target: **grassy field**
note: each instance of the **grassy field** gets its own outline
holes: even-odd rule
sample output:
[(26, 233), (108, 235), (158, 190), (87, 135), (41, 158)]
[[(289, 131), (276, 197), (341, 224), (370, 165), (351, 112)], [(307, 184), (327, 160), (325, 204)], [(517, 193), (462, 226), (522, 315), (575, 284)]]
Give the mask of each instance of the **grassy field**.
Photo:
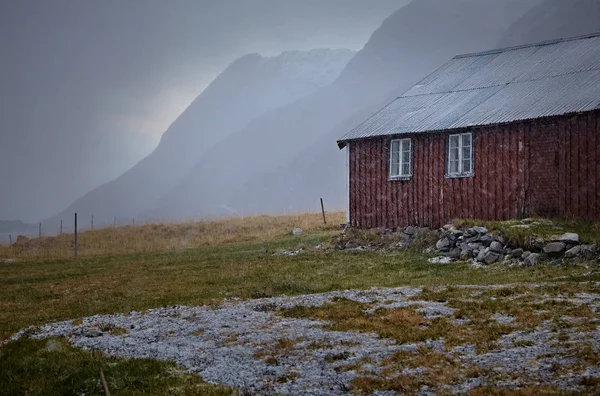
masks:
[[(155, 225), (89, 232), (81, 235), (82, 247), (80, 258), (71, 258), (68, 246), (51, 247), (50, 242), (57, 243), (67, 236), (42, 241), (42, 246), (48, 246), (49, 258), (36, 258), (31, 251), (0, 251), (0, 256), (18, 258), (17, 262), (0, 264), (0, 339), (4, 340), (23, 327), (105, 313), (126, 312), (176, 304), (217, 304), (225, 297), (255, 298), (270, 296), (315, 293), (337, 290), (408, 285), (431, 286), (462, 284), (498, 284), (551, 281), (574, 282), (600, 280), (600, 274), (588, 265), (549, 266), (543, 265), (532, 268), (509, 268), (498, 266), (475, 270), (467, 264), (432, 265), (425, 262), (428, 256), (418, 248), (393, 251), (355, 252), (314, 249), (317, 244), (329, 244), (341, 231), (335, 226), (343, 221), (343, 213), (330, 215), (331, 226), (320, 225), (320, 215), (266, 217), (180, 225)], [(176, 371), (166, 363), (140, 361), (135, 363), (74, 350), (56, 339), (57, 348), (49, 348), (47, 342), (25, 340), (4, 345), (0, 350), (0, 383), (28, 384), (29, 394), (63, 394), (64, 381), (71, 381), (74, 386), (98, 394), (97, 372), (98, 367), (120, 367), (121, 377), (113, 375), (116, 371), (107, 370), (111, 382), (118, 385), (124, 394), (163, 394), (149, 378), (153, 375), (185, 394), (196, 393), (192, 389), (201, 389), (205, 395), (209, 388), (217, 394), (233, 392), (219, 387), (213, 388)], [(293, 257), (274, 255), (280, 249), (296, 249), (304, 247), (305, 252)], [(301, 226), (306, 232), (299, 236), (288, 235), (293, 226)], [(156, 372), (148, 377), (138, 369), (146, 364)], [(49, 378), (57, 375), (64, 380), (55, 386)], [(60, 374), (50, 370), (53, 360)], [(0, 394), (6, 394), (12, 388), (0, 388)], [(135, 384), (125, 378), (139, 378)], [(48, 386), (55, 392), (44, 393)], [(184, 235), (194, 235), (182, 241)]]

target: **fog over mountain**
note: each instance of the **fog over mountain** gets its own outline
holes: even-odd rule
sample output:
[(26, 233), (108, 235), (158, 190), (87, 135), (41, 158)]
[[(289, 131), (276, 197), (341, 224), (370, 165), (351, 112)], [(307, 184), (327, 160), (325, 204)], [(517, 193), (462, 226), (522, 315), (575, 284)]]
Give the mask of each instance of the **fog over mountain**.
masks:
[[(56, 224), (62, 219), (70, 218), (72, 213), (77, 212), (86, 219), (94, 215), (97, 224), (112, 223), (115, 216), (119, 219), (128, 221), (138, 214), (153, 207), (159, 198), (171, 190), (191, 169), (197, 161), (217, 143), (245, 126), (254, 119), (271, 110), (284, 106), (329, 84), (337, 78), (354, 53), (349, 50), (320, 50), (286, 52), (274, 57), (263, 57), (257, 54), (251, 54), (241, 57), (229, 66), (177, 119), (164, 134), (156, 150), (120, 177), (90, 192), (71, 205), (64, 211), (45, 222), (49, 224)], [(226, 168), (232, 153), (228, 153), (220, 159), (226, 163), (214, 165)]]
[(0, 219), (17, 219), (33, 221), (55, 214), (92, 189), (121, 175), (153, 150), (168, 127), (202, 91), (231, 63), (246, 53), (259, 53), (263, 56), (274, 56), (286, 51), (338, 48), (360, 49), (383, 19), (406, 1), (400, 0), (378, 0), (372, 3), (360, 0), (179, 0), (172, 2), (160, 0), (113, 0), (91, 1), (63, 0), (2, 0), (0, 4), (0, 87), (2, 91), (0, 98)]
[(514, 23), (500, 41), (498, 46), (503, 47), (554, 39), (579, 36), (600, 31), (600, 0), (544, 0)]
[[(318, 209), (318, 198), (323, 197), (330, 208), (343, 208), (345, 200), (345, 167), (344, 153), (336, 149), (335, 141), (358, 122), (456, 54), (489, 49), (494, 46), (514, 21), (530, 9), (538, 1), (448, 0), (419, 0), (411, 3), (390, 16), (374, 34), (364, 48), (350, 62), (338, 80), (331, 86), (323, 89), (282, 109), (271, 112), (221, 143), (202, 158), (188, 176), (176, 188), (163, 198), (157, 208), (145, 215), (151, 218), (188, 218), (232, 213), (245, 214)], [(230, 158), (227, 166), (218, 166), (224, 156)]]

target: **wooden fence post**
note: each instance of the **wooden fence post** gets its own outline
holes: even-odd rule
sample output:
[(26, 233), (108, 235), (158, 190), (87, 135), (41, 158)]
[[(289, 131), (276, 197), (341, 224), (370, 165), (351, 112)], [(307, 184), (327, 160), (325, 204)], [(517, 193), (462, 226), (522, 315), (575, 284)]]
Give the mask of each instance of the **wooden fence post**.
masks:
[(132, 221), (132, 226), (135, 226), (135, 218), (133, 218)]
[(113, 223), (113, 228), (116, 228), (116, 225), (117, 219), (115, 215)]
[(78, 249), (77, 245), (78, 241), (77, 242), (78, 237), (77, 222), (77, 213), (75, 213), (74, 216), (74, 257), (77, 257)]
[(63, 222), (61, 218), (60, 223), (60, 234), (64, 233), (63, 232)]
[(323, 219), (324, 224), (327, 224), (326, 219), (323, 200), (321, 197), (320, 199), (321, 206)]
[(110, 396), (111, 395), (109, 389), (108, 384), (105, 378), (102, 367), (99, 371), (100, 377), (100, 379), (106, 396)]
[(94, 228), (94, 217), (95, 216), (91, 215), (91, 228), (92, 232)]
[(9, 246), (12, 246), (12, 236), (13, 235), (9, 234)]

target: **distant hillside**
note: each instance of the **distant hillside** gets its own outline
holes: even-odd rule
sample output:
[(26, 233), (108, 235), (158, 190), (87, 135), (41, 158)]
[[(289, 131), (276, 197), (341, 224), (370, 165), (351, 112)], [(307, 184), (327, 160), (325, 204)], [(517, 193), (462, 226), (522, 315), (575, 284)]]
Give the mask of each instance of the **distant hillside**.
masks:
[(578, 36), (596, 32), (600, 32), (600, 0), (545, 0), (532, 9), (514, 23), (500, 41), (499, 46), (504, 47), (536, 42), (552, 39)]
[[(244, 127), (253, 120), (273, 109), (284, 106), (329, 84), (335, 80), (354, 54), (351, 50), (336, 50), (320, 49), (309, 51), (290, 51), (274, 57), (263, 57), (257, 54), (252, 54), (241, 57), (227, 68), (181, 115), (164, 134), (157, 149), (150, 155), (120, 177), (90, 192), (71, 205), (62, 213), (44, 222), (55, 224), (62, 218), (70, 218), (73, 212), (77, 212), (87, 220), (93, 213), (97, 224), (112, 223), (114, 215), (120, 219), (128, 219), (153, 206), (160, 197), (170, 190), (187, 174), (197, 161), (217, 143)], [(226, 163), (231, 155), (225, 154), (221, 159)]]
[(177, 218), (196, 217), (219, 214), (277, 212), (318, 208), (318, 197), (323, 196), (330, 207), (342, 208), (345, 201), (345, 186), (344, 153), (337, 149), (335, 140), (364, 118), (456, 54), (484, 50), (494, 47), (510, 25), (532, 7), (538, 1), (506, 0), (417, 0), (402, 8), (388, 18), (373, 35), (365, 47), (350, 62), (340, 77), (334, 84), (288, 106), (262, 116), (203, 156), (193, 169), (147, 216)]
[(37, 225), (24, 223), (21, 221), (14, 221), (0, 220), (0, 233), (30, 233), (33, 231), (37, 230)]

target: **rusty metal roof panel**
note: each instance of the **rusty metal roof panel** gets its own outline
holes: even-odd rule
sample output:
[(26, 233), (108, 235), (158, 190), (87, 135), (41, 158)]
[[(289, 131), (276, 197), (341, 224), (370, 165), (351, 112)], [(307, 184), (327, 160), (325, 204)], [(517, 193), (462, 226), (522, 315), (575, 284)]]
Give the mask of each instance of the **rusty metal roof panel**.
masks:
[(600, 34), (571, 39), (559, 40), (456, 57), (441, 67), (394, 101), (345, 135), (338, 143), (343, 146), (346, 141), (371, 137), (407, 133), (417, 133), (503, 123), (600, 109)]

